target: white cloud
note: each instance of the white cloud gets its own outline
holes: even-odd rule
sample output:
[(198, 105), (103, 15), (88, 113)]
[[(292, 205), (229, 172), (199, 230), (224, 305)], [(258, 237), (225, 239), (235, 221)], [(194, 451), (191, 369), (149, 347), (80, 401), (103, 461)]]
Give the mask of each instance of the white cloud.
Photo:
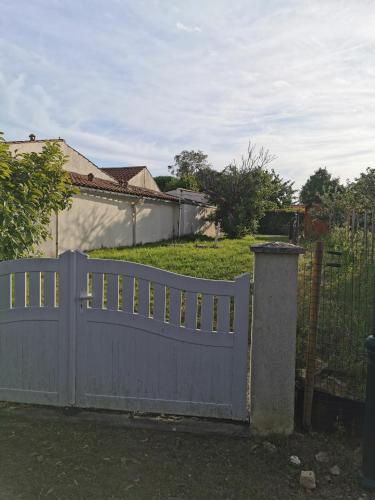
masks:
[(192, 27), (184, 25), (184, 24), (179, 21), (176, 24), (177, 29), (179, 29), (179, 30), (191, 33), (194, 32), (201, 32), (201, 28), (200, 28), (197, 26)]
[[(269, 149), (278, 157), (273, 166), (283, 175), (301, 183), (317, 168), (322, 165), (343, 178), (355, 176), (375, 160), (375, 71), (373, 65), (375, 46), (375, 10), (370, 1), (333, 0), (329, 2), (288, 0), (271, 2), (236, 0), (174, 1), (169, 3), (161, 0), (90, 1), (90, 10), (84, 0), (80, 3), (69, 0), (52, 2), (19, 0), (5, 3), (0, 21), (0, 90), (1, 128), (12, 138), (26, 137), (32, 130), (39, 136), (61, 136), (99, 164), (116, 165), (148, 163), (155, 174), (165, 173), (175, 154), (186, 148), (203, 149), (217, 169), (244, 153), (249, 139)], [(179, 36), (179, 31), (189, 33), (200, 32), (200, 36)]]

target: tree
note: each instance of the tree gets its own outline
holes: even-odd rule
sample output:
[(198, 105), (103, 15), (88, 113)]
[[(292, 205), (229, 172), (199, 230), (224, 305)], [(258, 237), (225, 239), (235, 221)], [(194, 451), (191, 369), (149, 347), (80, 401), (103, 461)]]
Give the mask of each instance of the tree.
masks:
[(230, 237), (239, 237), (257, 230), (259, 221), (268, 209), (277, 208), (291, 204), (294, 192), (292, 183), (281, 179), (274, 171), (267, 168), (274, 158), (268, 151), (262, 148), (257, 150), (255, 146), (249, 144), (247, 156), (242, 158), (239, 166), (234, 162), (229, 165), (221, 172), (216, 171), (209, 166), (199, 169), (196, 175), (197, 181), (201, 190), (208, 194), (210, 202), (217, 207), (214, 216), (215, 221), (220, 221), (224, 232)]
[(341, 191), (342, 187), (338, 178), (334, 178), (327, 170), (326, 168), (320, 168), (311, 175), (302, 188), (300, 194), (300, 201), (308, 207), (321, 202), (322, 196), (336, 196)]
[(156, 176), (158, 177), (154, 177), (154, 179), (158, 185), (159, 189), (164, 192), (165, 192), (180, 188), (190, 189), (190, 183), (187, 182), (183, 179), (178, 178), (174, 176)]
[(183, 150), (182, 152), (174, 157), (174, 164), (168, 166), (168, 170), (175, 176), (186, 184), (186, 188), (195, 190), (199, 188), (196, 180), (196, 176), (199, 171), (210, 166), (207, 160), (207, 155), (200, 150), (196, 151), (192, 150), (191, 151)]
[(49, 236), (48, 226), (52, 213), (70, 206), (72, 194), (76, 191), (71, 184), (68, 173), (63, 170), (63, 166), (66, 160), (58, 143), (49, 142), (45, 144), (41, 153), (26, 153), (13, 156), (0, 133), (0, 260), (7, 260), (30, 256), (38, 245)]
[(349, 203), (350, 201), (351, 208), (356, 208), (360, 210), (366, 210), (373, 209), (375, 205), (375, 168), (368, 167), (365, 172), (362, 172), (359, 177), (349, 184), (347, 190), (347, 196)]

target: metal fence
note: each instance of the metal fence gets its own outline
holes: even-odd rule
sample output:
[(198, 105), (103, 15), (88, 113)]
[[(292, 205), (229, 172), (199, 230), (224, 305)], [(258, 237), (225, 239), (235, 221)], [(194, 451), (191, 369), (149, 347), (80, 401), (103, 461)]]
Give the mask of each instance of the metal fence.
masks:
[[(323, 255), (320, 287), (318, 291), (319, 297), (319, 311), (318, 315), (314, 381), (317, 388), (337, 396), (358, 400), (364, 399), (365, 391), (366, 365), (367, 360), (364, 345), (365, 338), (372, 333), (374, 325), (375, 285), (375, 251), (374, 211), (359, 214), (354, 212), (348, 215), (346, 224), (331, 231), (323, 240)], [(312, 265), (315, 242), (301, 242), (305, 249), (305, 254), (300, 260), (297, 347), (297, 373), (302, 380), (306, 377), (308, 336), (311, 329), (312, 283)]]

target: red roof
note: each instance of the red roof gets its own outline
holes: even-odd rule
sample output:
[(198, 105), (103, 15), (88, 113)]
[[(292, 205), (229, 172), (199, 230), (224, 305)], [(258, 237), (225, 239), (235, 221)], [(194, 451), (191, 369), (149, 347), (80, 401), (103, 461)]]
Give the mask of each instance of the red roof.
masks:
[(84, 175), (73, 172), (69, 172), (71, 178), (72, 184), (76, 186), (113, 192), (141, 197), (160, 199), (168, 201), (179, 202), (177, 197), (165, 193), (130, 185), (121, 185), (117, 183), (89, 175)]
[(131, 167), (105, 168), (101, 168), (104, 172), (115, 179), (119, 182), (127, 182), (141, 171), (147, 167), (144, 166), (129, 166)]

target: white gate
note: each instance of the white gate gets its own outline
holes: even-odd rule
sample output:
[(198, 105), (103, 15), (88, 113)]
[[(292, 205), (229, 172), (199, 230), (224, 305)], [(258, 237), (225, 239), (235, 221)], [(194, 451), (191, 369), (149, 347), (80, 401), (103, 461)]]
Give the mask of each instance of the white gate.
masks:
[(57, 259), (29, 259), (0, 263), (0, 400), (81, 407), (192, 415), (246, 420), (248, 416), (247, 402), (249, 275), (245, 274), (232, 281), (215, 281), (188, 277), (130, 262), (91, 259), (79, 252), (66, 252)]

